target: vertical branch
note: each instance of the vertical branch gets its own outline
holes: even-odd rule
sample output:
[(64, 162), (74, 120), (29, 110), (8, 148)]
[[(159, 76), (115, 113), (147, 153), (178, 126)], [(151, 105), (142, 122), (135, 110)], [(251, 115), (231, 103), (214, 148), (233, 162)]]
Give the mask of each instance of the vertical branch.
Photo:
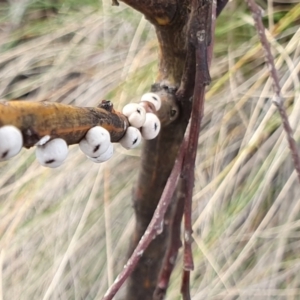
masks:
[(176, 262), (179, 248), (183, 245), (182, 244), (180, 237), (181, 222), (183, 217), (184, 207), (185, 195), (182, 194), (181, 187), (182, 183), (180, 179), (177, 189), (177, 192), (175, 196), (177, 200), (176, 206), (173, 217), (171, 220), (169, 227), (170, 227), (170, 235), (168, 248), (164, 258), (163, 265), (159, 277), (156, 289), (154, 293), (153, 300), (161, 300), (165, 298), (166, 292), (169, 284), (170, 278)]
[[(211, 42), (212, 18), (212, 9), (213, 5), (212, 0), (193, 0), (189, 31), (190, 43), (195, 47), (196, 69), (195, 83), (193, 97), (193, 102), (190, 125), (190, 132), (187, 150), (185, 155), (182, 173), (183, 183), (183, 194), (185, 195), (184, 216), (184, 267), (181, 290), (183, 299), (190, 300), (190, 285), (189, 281), (190, 275), (190, 271), (194, 269), (194, 265), (192, 251), (192, 196), (194, 184), (194, 172), (200, 128), (204, 109), (204, 102), (205, 86), (210, 83), (210, 78), (208, 64), (208, 47)], [(209, 60), (212, 59), (210, 55)]]
[(163, 229), (164, 217), (173, 195), (176, 188), (182, 166), (183, 161), (183, 157), (187, 143), (186, 140), (182, 144), (179, 153), (167, 182), (160, 200), (154, 213), (154, 216), (151, 221), (131, 256), (124, 267), (123, 271), (119, 275), (103, 297), (103, 300), (111, 300), (115, 295), (135, 268), (140, 259), (151, 242), (157, 235), (161, 234)]
[(188, 271), (184, 270), (182, 275), (182, 279), (181, 292), (183, 300), (189, 300), (191, 299), (190, 294), (190, 271)]
[(297, 145), (293, 136), (293, 131), (290, 125), (286, 111), (283, 98), (281, 94), (281, 87), (279, 81), (278, 73), (275, 66), (274, 59), (273, 54), (272, 56), (270, 45), (267, 39), (265, 32), (265, 28), (262, 22), (262, 11), (260, 7), (256, 4), (254, 0), (246, 0), (247, 3), (252, 13), (260, 40), (265, 52), (265, 58), (269, 67), (270, 73), (273, 80), (273, 86), (275, 94), (275, 98), (273, 102), (276, 106), (282, 119), (283, 127), (286, 133), (287, 139), (291, 152), (294, 164), (295, 169), (297, 173), (299, 181), (300, 183), (300, 160), (299, 151)]
[(195, 89), (194, 93), (192, 115), (191, 116), (190, 132), (187, 150), (185, 154), (184, 165), (182, 172), (183, 184), (183, 188), (185, 197), (184, 216), (184, 226), (185, 230), (184, 235), (184, 270), (193, 270), (194, 268), (191, 245), (192, 243), (192, 222), (191, 218), (192, 210), (192, 196), (194, 184), (194, 172), (197, 149), (198, 143), (198, 139), (200, 131), (200, 126), (203, 114), (204, 104), (204, 99), (205, 85), (198, 78), (203, 76), (199, 74), (198, 75), (196, 71), (196, 82)]
[[(165, 222), (160, 224), (163, 232), (150, 242), (148, 238), (149, 230), (156, 219), (158, 207), (162, 204), (157, 204), (161, 196), (170, 174), (179, 148), (182, 143), (184, 133), (190, 117), (192, 106), (191, 97), (194, 92), (194, 101), (199, 106), (194, 112), (195, 123), (199, 122), (198, 127), (193, 135), (191, 146), (194, 150), (194, 156), (188, 165), (191, 172), (187, 175), (183, 170), (183, 187), (180, 191), (185, 198), (187, 189), (190, 196), (190, 201), (185, 208), (188, 233), (191, 237), (191, 218), (190, 214), (193, 183), (190, 185), (186, 180), (192, 171), (192, 183), (194, 176), (194, 165), (201, 118), (203, 113), (204, 89), (210, 81), (207, 58), (207, 46), (210, 42), (212, 0), (156, 0), (152, 1), (144, 0), (121, 0), (144, 14), (147, 19), (154, 25), (159, 43), (159, 74), (153, 92), (164, 89), (180, 106), (181, 112), (177, 120), (162, 128), (159, 136), (155, 140), (144, 142), (137, 185), (133, 194), (133, 198), (136, 220), (130, 252), (132, 255), (122, 273), (116, 280), (108, 294), (115, 294), (117, 286), (131, 274), (128, 281), (126, 297), (127, 300), (142, 298), (146, 300), (152, 300), (163, 258), (166, 252), (169, 229)], [(180, 241), (179, 219), (183, 217), (179, 204), (174, 222), (178, 222), (172, 232), (178, 237), (173, 237), (174, 247), (172, 251), (172, 241), (167, 256), (177, 253)], [(195, 78), (202, 84), (200, 94), (199, 87), (195, 89)], [(165, 280), (172, 271), (170, 266), (167, 266)], [(141, 248), (146, 250), (140, 258), (138, 255)], [(201, 58), (196, 58), (196, 49)], [(169, 219), (169, 212), (167, 212), (165, 220)], [(185, 278), (189, 280), (189, 274), (185, 274)], [(188, 154), (184, 159), (189, 161)], [(198, 74), (196, 75), (196, 63)], [(134, 271), (132, 265), (136, 265)], [(191, 2), (193, 7), (191, 13)], [(190, 257), (192, 258), (190, 246)]]
[[(189, 118), (189, 110), (184, 110), (187, 103), (183, 101), (191, 96), (191, 91), (194, 91), (194, 96), (191, 120), (192, 133), (189, 138), (189, 153), (184, 156), (188, 163), (184, 164), (185, 168), (182, 172), (183, 176), (182, 184), (179, 188), (179, 198), (176, 210), (176, 214), (173, 220), (173, 227), (168, 248), (160, 275), (155, 293), (155, 299), (162, 299), (165, 295), (174, 263), (173, 260), (176, 259), (178, 250), (181, 244), (179, 227), (180, 228), (179, 220), (182, 216), (181, 210), (184, 210), (185, 220), (185, 236), (184, 267), (183, 278), (181, 291), (185, 299), (190, 299), (189, 288), (189, 270), (193, 270), (193, 260), (191, 247), (192, 237), (191, 205), (194, 180), (194, 168), (200, 127), (204, 106), (204, 97), (205, 85), (210, 82), (208, 67), (212, 61), (213, 41), (213, 37), (210, 31), (214, 32), (216, 16), (216, 3), (205, 2), (201, 4), (194, 2), (193, 10), (190, 22), (187, 53), (184, 72), (183, 73), (180, 86), (176, 94), (183, 107), (184, 117)], [(194, 36), (197, 37), (195, 42)]]
[[(188, 118), (183, 117), (186, 114), (180, 111), (179, 117), (166, 126), (162, 126), (159, 136), (154, 140), (146, 141), (143, 145), (137, 182), (133, 192), (133, 200), (136, 220), (129, 251), (131, 255), (150, 223), (162, 194), (164, 188), (172, 169), (185, 133), (188, 122)], [(141, 6), (146, 4), (149, 8), (142, 11), (151, 11), (153, 15), (161, 16), (162, 12), (167, 11), (166, 15), (172, 17), (171, 22), (167, 22), (163, 25), (158, 25), (145, 13), (147, 19), (151, 21), (155, 27), (156, 34), (158, 39), (159, 49), (159, 70), (156, 84), (152, 87), (152, 91), (156, 93), (163, 89), (173, 100), (177, 106), (179, 101), (175, 95), (176, 90), (179, 86), (184, 68), (184, 64), (186, 56), (186, 32), (189, 13), (189, 6), (190, 0), (181, 0), (179, 5), (177, 0), (173, 1), (166, 1), (158, 0), (152, 1), (146, 0), (132, 1), (126, 0), (126, 3), (133, 2)], [(137, 299), (152, 300), (161, 268), (163, 259), (167, 249), (169, 234), (169, 228), (166, 222), (170, 220), (170, 208), (165, 217), (163, 232), (152, 241), (129, 278), (126, 290), (126, 300), (132, 300)], [(161, 2), (163, 10), (157, 6), (151, 6), (156, 2)], [(191, 102), (184, 109), (190, 113), (191, 106)], [(172, 119), (173, 108), (170, 107), (169, 112)], [(159, 21), (170, 19), (169, 17), (165, 18), (159, 17)], [(173, 18), (171, 11), (177, 11)], [(174, 3), (174, 7), (169, 10), (171, 3)]]

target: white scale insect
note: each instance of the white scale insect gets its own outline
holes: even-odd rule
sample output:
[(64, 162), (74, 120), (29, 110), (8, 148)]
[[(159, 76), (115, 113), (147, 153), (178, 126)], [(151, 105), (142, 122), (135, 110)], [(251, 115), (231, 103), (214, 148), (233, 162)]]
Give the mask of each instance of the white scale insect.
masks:
[(94, 162), (99, 163), (104, 162), (111, 158), (113, 154), (113, 143), (112, 145), (109, 132), (104, 128), (100, 126), (97, 126), (90, 129), (87, 133), (85, 137), (80, 141), (79, 146), (82, 151), (88, 158)]
[(45, 144), (39, 145), (43, 142), (40, 141), (36, 148), (36, 157), (38, 161), (41, 165), (46, 167), (55, 168), (61, 166), (67, 157), (68, 153), (68, 146), (64, 139), (58, 138), (46, 142)]
[(79, 146), (82, 152), (88, 156), (94, 158), (98, 157), (107, 151), (111, 143), (110, 135), (108, 131), (104, 128), (100, 126), (95, 126), (88, 131), (83, 139), (80, 141)]
[(157, 112), (161, 107), (161, 100), (159, 96), (157, 94), (153, 93), (148, 93), (144, 94), (141, 98), (141, 101), (146, 101), (151, 102), (154, 106)]
[[(135, 148), (140, 144), (142, 137), (147, 140), (153, 139), (159, 134), (161, 126), (159, 119), (156, 115), (150, 112), (146, 112), (145, 108), (140, 103), (129, 103), (123, 108), (122, 112), (128, 119), (130, 126), (128, 127), (124, 136), (119, 142), (124, 148), (129, 149)], [(79, 146), (83, 153), (92, 161), (96, 163), (101, 163), (110, 159), (115, 151), (108, 131), (104, 128), (100, 126), (95, 126), (88, 131), (83, 139), (80, 141)], [(39, 163), (46, 167), (55, 168), (61, 166), (67, 157), (68, 153), (68, 146), (64, 139), (56, 138), (51, 140), (50, 136), (44, 136), (36, 145), (36, 157)], [(21, 131), (16, 127), (8, 125), (0, 128), (0, 161), (6, 160), (11, 158), (19, 153), (23, 144), (23, 137)], [(141, 102), (146, 101), (152, 103), (157, 111), (161, 108), (161, 99), (156, 93), (146, 93), (141, 98)]]
[[(153, 139), (159, 134), (161, 126), (160, 121), (156, 115), (152, 113), (148, 112), (147, 113), (142, 105), (137, 103), (132, 103), (125, 105), (122, 112), (127, 117), (130, 124), (132, 126), (140, 129), (141, 134), (144, 139), (149, 140)], [(137, 142), (130, 147), (130, 141), (137, 140), (140, 144), (140, 139), (137, 132), (133, 130), (127, 130), (125, 135), (120, 142), (123, 147), (127, 149), (133, 148), (137, 146)], [(141, 98), (141, 102), (146, 101), (152, 103), (157, 111), (161, 108), (161, 99), (157, 94), (153, 93), (145, 93)]]
[(125, 149), (132, 149), (136, 147), (140, 144), (142, 136), (141, 137), (141, 132), (136, 128), (132, 126), (129, 126), (126, 131), (125, 135), (124, 136), (119, 142)]
[(141, 133), (143, 138), (147, 140), (149, 140), (153, 139), (157, 136), (160, 131), (160, 127), (161, 127), (160, 121), (156, 115), (152, 113), (147, 113), (146, 115), (146, 119), (144, 124), (141, 128)]
[(23, 145), (23, 137), (21, 131), (17, 128), (13, 126), (9, 125), (0, 128), (0, 161), (7, 160), (17, 155), (20, 151)]
[(122, 111), (123, 114), (127, 117), (129, 122), (131, 126), (138, 128), (142, 127), (145, 122), (146, 118), (146, 112), (143, 106), (137, 103), (130, 103), (126, 105), (125, 105)]

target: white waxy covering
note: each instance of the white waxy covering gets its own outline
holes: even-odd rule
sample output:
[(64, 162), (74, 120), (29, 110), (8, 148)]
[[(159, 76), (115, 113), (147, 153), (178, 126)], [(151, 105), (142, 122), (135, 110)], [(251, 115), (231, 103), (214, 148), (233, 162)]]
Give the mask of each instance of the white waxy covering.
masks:
[(44, 166), (47, 167), (54, 168), (59, 167), (63, 163), (67, 156), (68, 152), (68, 146), (66, 142), (62, 139), (61, 138), (57, 138), (50, 141), (43, 145), (37, 146), (36, 149), (36, 157), (39, 163)]
[(20, 130), (14, 126), (8, 125), (7, 125), (0, 128), (0, 161), (7, 160), (13, 157), (19, 153), (23, 145), (23, 139), (22, 134)]
[(102, 154), (106, 152), (109, 147), (111, 143), (110, 135), (108, 131), (104, 128), (100, 126), (96, 126), (96, 127), (91, 128), (86, 134), (84, 138), (80, 141), (79, 146), (83, 153), (87, 155), (89, 157), (98, 157)]
[(36, 143), (36, 146), (41, 146), (47, 143), (51, 138), (49, 135), (47, 135), (43, 137)]
[(145, 121), (146, 116), (146, 112), (143, 106), (137, 103), (130, 103), (126, 105), (125, 105), (122, 111), (125, 116), (127, 117), (130, 124), (130, 125), (135, 127), (138, 128), (142, 127)]
[(141, 135), (140, 131), (136, 128), (131, 126), (129, 126), (126, 131), (125, 135), (124, 136), (119, 142), (123, 147), (127, 149), (131, 149), (136, 147), (140, 144), (141, 140)]
[(161, 100), (160, 96), (156, 95), (158, 94), (152, 93), (147, 93), (142, 96), (141, 101), (146, 101), (150, 102), (154, 105), (156, 110), (158, 111), (161, 107)]
[(151, 113), (147, 113), (146, 116), (146, 120), (144, 124), (141, 129), (141, 133), (143, 138), (147, 140), (150, 140), (155, 138), (159, 133), (161, 126), (160, 120), (158, 118), (155, 114)]
[(110, 159), (112, 156), (114, 152), (114, 148), (112, 143), (111, 142), (107, 150), (99, 156), (97, 157), (88, 157), (90, 160), (96, 163), (102, 163)]

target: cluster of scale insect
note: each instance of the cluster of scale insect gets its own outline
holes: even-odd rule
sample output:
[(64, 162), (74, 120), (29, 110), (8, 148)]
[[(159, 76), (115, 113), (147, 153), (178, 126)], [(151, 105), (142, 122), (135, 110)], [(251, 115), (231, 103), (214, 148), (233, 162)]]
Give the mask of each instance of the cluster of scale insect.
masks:
[[(124, 136), (119, 142), (125, 149), (131, 149), (137, 147), (143, 138), (147, 140), (154, 139), (158, 134), (160, 130), (160, 122), (157, 116), (152, 112), (146, 111), (142, 103), (146, 101), (151, 103), (157, 112), (161, 106), (161, 99), (157, 94), (151, 93), (147, 93), (142, 96), (140, 103), (132, 103), (128, 104), (124, 107), (122, 112), (128, 119), (130, 126), (128, 127)], [(108, 131), (104, 128), (100, 126), (95, 126), (89, 130), (79, 144), (81, 151), (92, 161), (96, 163), (101, 163), (107, 161), (113, 156), (114, 148)], [(36, 146), (36, 157), (38, 162), (45, 167), (55, 168), (61, 166), (67, 157), (68, 153), (68, 146), (65, 140), (58, 138), (52, 139), (47, 135), (40, 139)], [(23, 137), (21, 131), (13, 125), (7, 125), (0, 128), (0, 161), (7, 160), (15, 156), (20, 152), (23, 145)]]

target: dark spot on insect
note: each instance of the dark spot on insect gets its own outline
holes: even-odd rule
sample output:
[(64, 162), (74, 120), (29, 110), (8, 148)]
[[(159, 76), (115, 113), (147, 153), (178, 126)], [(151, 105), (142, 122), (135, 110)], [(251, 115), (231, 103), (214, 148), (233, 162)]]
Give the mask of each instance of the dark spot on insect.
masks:
[(153, 99), (157, 101), (159, 100), (154, 96), (152, 96)]
[(47, 164), (50, 164), (56, 161), (54, 160), (56, 159), (50, 159), (44, 162)]
[(170, 113), (171, 117), (174, 117), (176, 115), (177, 111), (174, 109), (172, 109)]
[(137, 109), (137, 111), (140, 115), (141, 112), (140, 109)]
[(157, 123), (154, 123), (154, 127), (155, 131), (156, 131), (158, 127)]
[(1, 158), (5, 158), (7, 155), (9, 151), (8, 150), (4, 152), (3, 151)]
[(132, 145), (134, 145), (138, 140), (138, 138), (137, 138), (133, 141)]
[(100, 146), (101, 145), (96, 145), (93, 150), (93, 152), (95, 152), (99, 150)]

